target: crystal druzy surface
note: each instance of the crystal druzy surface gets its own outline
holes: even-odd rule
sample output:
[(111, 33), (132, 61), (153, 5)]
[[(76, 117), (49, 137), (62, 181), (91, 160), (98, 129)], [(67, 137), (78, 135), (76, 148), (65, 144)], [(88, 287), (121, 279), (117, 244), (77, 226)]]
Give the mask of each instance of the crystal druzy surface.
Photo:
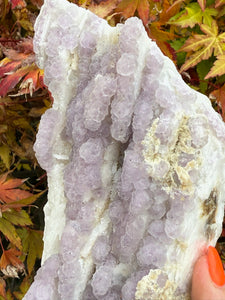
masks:
[(163, 55), (155, 43), (149, 39), (140, 20), (134, 17), (112, 28), (103, 20), (86, 10), (63, 0), (46, 0), (35, 25), (34, 47), (39, 67), (45, 70), (45, 82), (54, 97), (54, 105), (42, 117), (35, 147), (37, 158), (42, 167), (47, 170), (49, 190), (48, 201), (45, 210), (44, 250), (42, 265), (33, 284), (24, 299), (61, 300), (109, 300), (188, 299), (193, 266), (196, 260), (206, 249), (208, 245), (214, 245), (220, 234), (224, 210), (225, 180), (224, 172), (225, 154), (225, 128), (220, 116), (212, 109), (209, 99), (186, 85), (170, 60)]

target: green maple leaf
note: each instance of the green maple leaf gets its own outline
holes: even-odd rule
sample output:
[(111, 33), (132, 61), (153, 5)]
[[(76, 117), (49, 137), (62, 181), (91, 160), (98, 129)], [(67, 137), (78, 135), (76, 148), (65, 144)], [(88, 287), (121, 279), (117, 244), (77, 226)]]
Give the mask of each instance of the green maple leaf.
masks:
[(3, 212), (2, 217), (10, 222), (15, 225), (23, 226), (28, 225), (32, 225), (32, 221), (31, 221), (29, 216), (25, 210), (15, 211), (17, 210), (12, 209), (11, 210)]
[(21, 249), (21, 240), (16, 231), (15, 225), (19, 226), (32, 225), (32, 221), (30, 219), (29, 215), (23, 210), (17, 211), (13, 209), (8, 210), (2, 213), (2, 217), (0, 219), (0, 230), (5, 237), (13, 244), (19, 249)]
[(6, 145), (1, 145), (0, 148), (0, 157), (8, 170), (10, 167), (10, 163), (11, 159), (10, 154), (11, 153), (10, 148)]
[(205, 8), (204, 11), (201, 8), (198, 3), (189, 3), (191, 4), (187, 5), (183, 11), (172, 18), (170, 20), (169, 24), (177, 25), (182, 27), (183, 28), (189, 27), (193, 28), (196, 24), (205, 24), (209, 26), (212, 24), (213, 20), (212, 16), (216, 16), (218, 13), (217, 9), (211, 8)]
[(15, 228), (13, 224), (12, 226), (12, 223), (6, 219), (2, 218), (0, 218), (0, 230), (5, 237), (13, 244), (19, 249), (21, 249), (21, 240), (17, 233)]
[(27, 258), (27, 270), (30, 275), (32, 271), (37, 258), (41, 259), (42, 255), (43, 247), (43, 242), (42, 238), (43, 236), (43, 232), (27, 228), (25, 229), (18, 229), (18, 232), (21, 238), (22, 242), (23, 249), (23, 253), (25, 253)]
[(199, 25), (201, 29), (204, 34), (197, 34), (187, 40), (184, 45), (179, 51), (183, 51), (191, 53), (182, 66), (180, 70), (181, 72), (186, 70), (194, 66), (203, 60), (207, 60), (213, 53), (216, 57), (217, 56), (225, 54), (225, 33), (218, 34), (218, 28), (217, 24), (214, 20), (211, 27), (203, 24)]

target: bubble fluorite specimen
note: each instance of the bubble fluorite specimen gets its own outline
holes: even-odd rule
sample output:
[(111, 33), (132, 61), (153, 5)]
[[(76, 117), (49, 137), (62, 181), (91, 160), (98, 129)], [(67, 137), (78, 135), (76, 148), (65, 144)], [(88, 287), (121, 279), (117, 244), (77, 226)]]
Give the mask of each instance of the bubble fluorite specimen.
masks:
[(189, 299), (190, 281), (194, 263), (209, 245), (214, 245), (220, 234), (223, 217), (225, 189), (225, 127), (219, 115), (212, 109), (209, 99), (186, 85), (170, 60), (163, 55), (155, 43), (149, 39), (140, 20), (132, 18), (114, 28), (90, 12), (64, 0), (46, 0), (35, 25), (34, 47), (39, 67), (44, 68), (46, 84), (54, 97), (54, 105), (42, 117), (35, 147), (36, 155), (41, 166), (47, 170), (49, 190), (48, 201), (45, 210), (44, 250), (42, 264), (33, 283), (24, 300), (88, 300), (103, 299), (108, 300)]

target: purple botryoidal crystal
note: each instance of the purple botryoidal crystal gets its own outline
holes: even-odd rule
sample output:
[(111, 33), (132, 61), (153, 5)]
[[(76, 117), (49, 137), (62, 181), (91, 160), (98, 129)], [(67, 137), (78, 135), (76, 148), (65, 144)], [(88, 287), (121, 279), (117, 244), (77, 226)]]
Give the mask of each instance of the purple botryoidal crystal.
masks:
[(225, 127), (219, 115), (212, 109), (209, 99), (186, 85), (173, 64), (148, 37), (140, 20), (136, 18), (131, 18), (113, 28), (92, 13), (64, 0), (46, 0), (36, 21), (34, 44), (38, 65), (45, 70), (45, 82), (54, 97), (54, 105), (42, 117), (35, 147), (36, 155), (41, 166), (47, 170), (49, 191), (45, 214), (44, 249), (42, 265), (24, 300), (145, 300), (190, 299), (190, 282), (194, 263), (209, 245), (215, 245), (221, 231), (224, 207), (225, 187)]

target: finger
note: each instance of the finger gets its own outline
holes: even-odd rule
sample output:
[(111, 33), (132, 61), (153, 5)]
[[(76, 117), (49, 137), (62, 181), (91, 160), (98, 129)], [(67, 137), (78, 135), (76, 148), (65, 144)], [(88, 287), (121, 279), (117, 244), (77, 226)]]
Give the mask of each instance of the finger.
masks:
[(218, 253), (211, 249), (211, 248), (216, 249), (212, 246), (208, 251), (207, 254), (199, 258), (195, 265), (193, 273), (192, 282), (192, 293), (191, 291), (192, 300), (225, 300), (225, 277), (221, 261), (219, 257)]

